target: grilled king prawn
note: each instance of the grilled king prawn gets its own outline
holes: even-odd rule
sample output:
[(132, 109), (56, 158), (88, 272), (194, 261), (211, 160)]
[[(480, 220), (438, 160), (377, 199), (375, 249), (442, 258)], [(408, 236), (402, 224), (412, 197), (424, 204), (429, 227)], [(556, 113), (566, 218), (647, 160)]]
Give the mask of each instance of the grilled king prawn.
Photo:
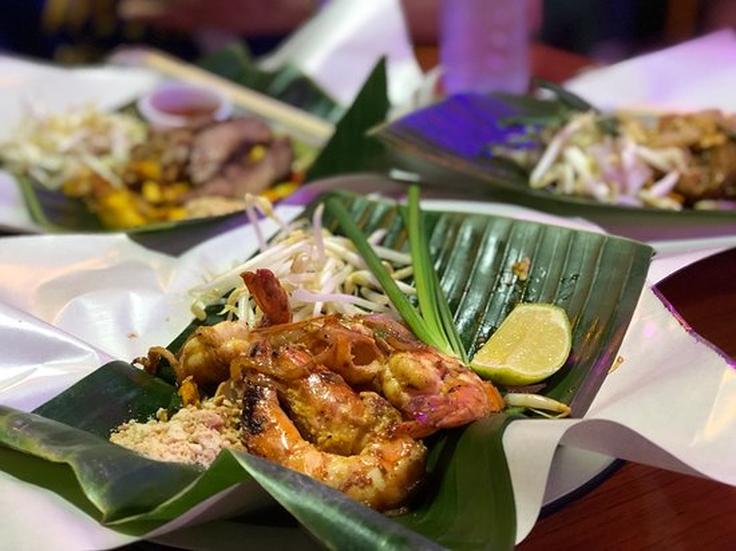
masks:
[(185, 404), (198, 400), (198, 388), (217, 387), (216, 394), (241, 403), (240, 435), (247, 451), (307, 474), (378, 510), (388, 510), (403, 504), (424, 473), (426, 449), (421, 439), (439, 430), (467, 424), (503, 407), (503, 400), (497, 390), (457, 360), (421, 343), (404, 325), (385, 315), (375, 314), (353, 316), (327, 315), (292, 323), (285, 292), (271, 271), (263, 269), (243, 274), (244, 282), (264, 314), (261, 327), (251, 329), (241, 321), (226, 321), (196, 330), (176, 356), (156, 347), (138, 362), (154, 372), (161, 356), (165, 356), (175, 370)]

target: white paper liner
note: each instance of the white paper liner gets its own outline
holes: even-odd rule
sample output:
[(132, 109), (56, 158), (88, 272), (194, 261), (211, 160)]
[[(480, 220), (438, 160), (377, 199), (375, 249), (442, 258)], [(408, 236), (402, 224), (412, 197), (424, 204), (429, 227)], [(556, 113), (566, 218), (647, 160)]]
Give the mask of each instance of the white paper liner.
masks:
[(654, 110), (674, 110), (681, 111), (720, 108), (727, 112), (736, 112), (736, 98), (732, 92), (736, 84), (736, 32), (732, 29), (724, 29), (662, 50), (642, 55), (608, 66), (587, 71), (567, 81), (564, 86), (604, 110), (629, 109)]
[(619, 353), (623, 360), (619, 368), (610, 373), (583, 420), (563, 420), (555, 421), (535, 420), (511, 424), (504, 437), (517, 503), (517, 541), (521, 540), (532, 528), (538, 514), (553, 453), (558, 443), (688, 474), (697, 474), (736, 486), (736, 474), (732, 467), (736, 461), (736, 371), (721, 355), (685, 329), (651, 290), (646, 290), (642, 296)]

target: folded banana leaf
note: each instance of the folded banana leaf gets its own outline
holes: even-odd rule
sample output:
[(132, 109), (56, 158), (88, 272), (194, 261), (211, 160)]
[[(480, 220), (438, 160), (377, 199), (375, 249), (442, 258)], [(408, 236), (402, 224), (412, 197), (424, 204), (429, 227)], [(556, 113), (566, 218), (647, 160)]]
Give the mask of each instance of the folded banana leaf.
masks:
[[(332, 175), (351, 170), (360, 170), (370, 167), (372, 161), (382, 153), (382, 145), (375, 140), (366, 136), (366, 131), (384, 120), (389, 107), (387, 92), (385, 60), (380, 60), (372, 71), (357, 96), (352, 106), (346, 110), (336, 108), (329, 111), (331, 117), (336, 113), (342, 116), (333, 135), (321, 151), (316, 152), (312, 146), (299, 142), (293, 142), (298, 158), (313, 159), (308, 172), (308, 179)], [(69, 197), (58, 191), (50, 190), (29, 178), (19, 177), (17, 181), (32, 219), (48, 232), (90, 232), (113, 231), (106, 228), (82, 200)], [(127, 233), (139, 234), (168, 231), (180, 229), (187, 230), (197, 226), (222, 224), (239, 213), (226, 215), (151, 224), (127, 230)], [(202, 64), (207, 68), (211, 68), (220, 74), (230, 69), (235, 74), (250, 74), (246, 68), (247, 51), (238, 46), (224, 50)], [(278, 99), (283, 99), (275, 87), (282, 81), (274, 77), (272, 87), (256, 89), (265, 93), (273, 92)], [(247, 86), (249, 79), (233, 79)], [(326, 105), (326, 100), (322, 100), (318, 105)], [(232, 56), (241, 61), (232, 61)], [(312, 104), (305, 100), (306, 105)]]
[[(205, 473), (186, 466), (151, 461), (107, 442), (109, 431), (128, 418), (146, 419), (159, 408), (176, 408), (175, 388), (123, 362), (108, 363), (31, 414), (0, 407), (0, 468), (14, 476), (51, 489), (93, 517), (115, 529), (141, 535), (186, 512), (209, 497), (236, 484), (244, 496), (237, 511), (245, 524), (273, 508), (269, 496), (328, 548), (394, 548), (511, 549), (516, 534), (513, 490), (501, 439), (508, 422), (524, 422), (522, 415), (496, 414), (462, 428), (442, 432), (427, 441), (430, 451), (425, 485), (404, 515), (383, 516), (304, 476), (248, 454), (225, 451)], [(534, 301), (553, 302), (565, 308), (573, 325), (573, 349), (568, 363), (540, 391), (572, 405), (574, 415), (583, 415), (612, 364), (643, 287), (652, 249), (626, 239), (501, 217), (447, 212), (427, 212), (425, 221), (430, 240), (431, 255), (465, 345), (472, 354), (518, 302)], [(334, 191), (366, 234), (379, 227), (387, 230), (386, 244), (399, 250), (407, 247), (406, 231), (395, 203)], [(212, 309), (204, 322), (193, 322), (169, 347), (174, 352), (200, 323), (213, 324), (222, 318)], [(528, 278), (521, 280), (512, 269), (514, 263), (527, 257), (532, 261)], [(336, 231), (336, 222), (325, 216), (325, 224)], [(306, 209), (305, 217), (315, 208), (320, 198)]]
[(352, 105), (337, 124), (335, 132), (309, 169), (307, 175), (308, 181), (344, 173), (366, 171), (379, 168), (385, 159), (384, 145), (368, 134), (369, 130), (385, 120), (390, 108), (388, 96), (386, 62), (385, 58), (381, 58), (371, 72)]
[[(424, 215), (432, 259), (464, 345), (470, 357), (486, 341), (516, 304), (522, 302), (554, 303), (565, 309), (571, 321), (573, 334), (573, 350), (565, 366), (547, 381), (542, 393), (571, 405), (575, 416), (582, 416), (592, 401), (615, 357), (643, 286), (652, 252), (649, 246), (627, 239), (544, 224), (489, 215), (427, 211)], [(391, 203), (371, 200), (359, 195), (340, 193), (341, 198), (366, 234), (381, 228), (391, 229), (384, 241), (389, 247), (408, 250), (407, 237), (398, 210)], [(526, 258), (531, 262), (527, 277), (522, 280), (513, 271), (514, 264)], [(337, 231), (337, 223), (326, 214), (323, 220), (332, 231)]]
[(631, 224), (644, 223), (671, 225), (709, 222), (721, 225), (728, 222), (736, 229), (736, 210), (707, 211), (690, 209), (678, 211), (648, 207), (605, 204), (589, 198), (559, 194), (543, 189), (532, 189), (528, 184), (528, 173), (517, 164), (503, 157), (493, 156), (492, 147), (501, 145), (514, 148), (525, 148), (535, 139), (533, 129), (538, 129), (551, 122), (559, 122), (571, 109), (571, 99), (540, 100), (529, 96), (460, 94), (451, 96), (431, 106), (418, 110), (375, 130), (374, 135), (392, 150), (396, 165), (422, 174), (425, 181), (444, 186), (454, 186), (459, 174), (464, 175), (475, 190), (482, 190), (500, 200), (512, 202), (563, 215), (595, 216), (604, 221), (622, 219), (628, 220)]

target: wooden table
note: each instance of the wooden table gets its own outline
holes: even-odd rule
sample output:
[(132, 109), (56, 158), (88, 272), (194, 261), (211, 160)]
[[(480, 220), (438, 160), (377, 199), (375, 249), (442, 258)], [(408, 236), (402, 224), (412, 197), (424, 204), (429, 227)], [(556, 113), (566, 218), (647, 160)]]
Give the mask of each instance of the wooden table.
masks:
[[(626, 463), (623, 467), (590, 493), (540, 520), (518, 549), (525, 550), (625, 549), (630, 550), (661, 548), (673, 550), (735, 548), (736, 542), (736, 488), (706, 480), (633, 463)], [(720, 268), (712, 262), (700, 263), (666, 288), (667, 297), (693, 327), (736, 360), (736, 250)], [(530, 51), (531, 74), (555, 82), (562, 82), (581, 70), (595, 64), (590, 59), (540, 44), (533, 44)], [(438, 63), (437, 47), (418, 47), (415, 52), (423, 69), (430, 69)]]

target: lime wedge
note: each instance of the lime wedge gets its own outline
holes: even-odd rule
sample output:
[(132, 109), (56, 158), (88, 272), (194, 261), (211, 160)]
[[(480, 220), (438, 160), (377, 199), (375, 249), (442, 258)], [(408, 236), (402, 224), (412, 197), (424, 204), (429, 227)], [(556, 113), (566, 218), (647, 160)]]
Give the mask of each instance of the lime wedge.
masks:
[(523, 385), (537, 383), (549, 377), (561, 368), (569, 355), (571, 348), (571, 327), (566, 312), (561, 308), (551, 304), (528, 303), (517, 305), (501, 324), (493, 335), (478, 351), (470, 362), (470, 367), (483, 377), (504, 385)]

